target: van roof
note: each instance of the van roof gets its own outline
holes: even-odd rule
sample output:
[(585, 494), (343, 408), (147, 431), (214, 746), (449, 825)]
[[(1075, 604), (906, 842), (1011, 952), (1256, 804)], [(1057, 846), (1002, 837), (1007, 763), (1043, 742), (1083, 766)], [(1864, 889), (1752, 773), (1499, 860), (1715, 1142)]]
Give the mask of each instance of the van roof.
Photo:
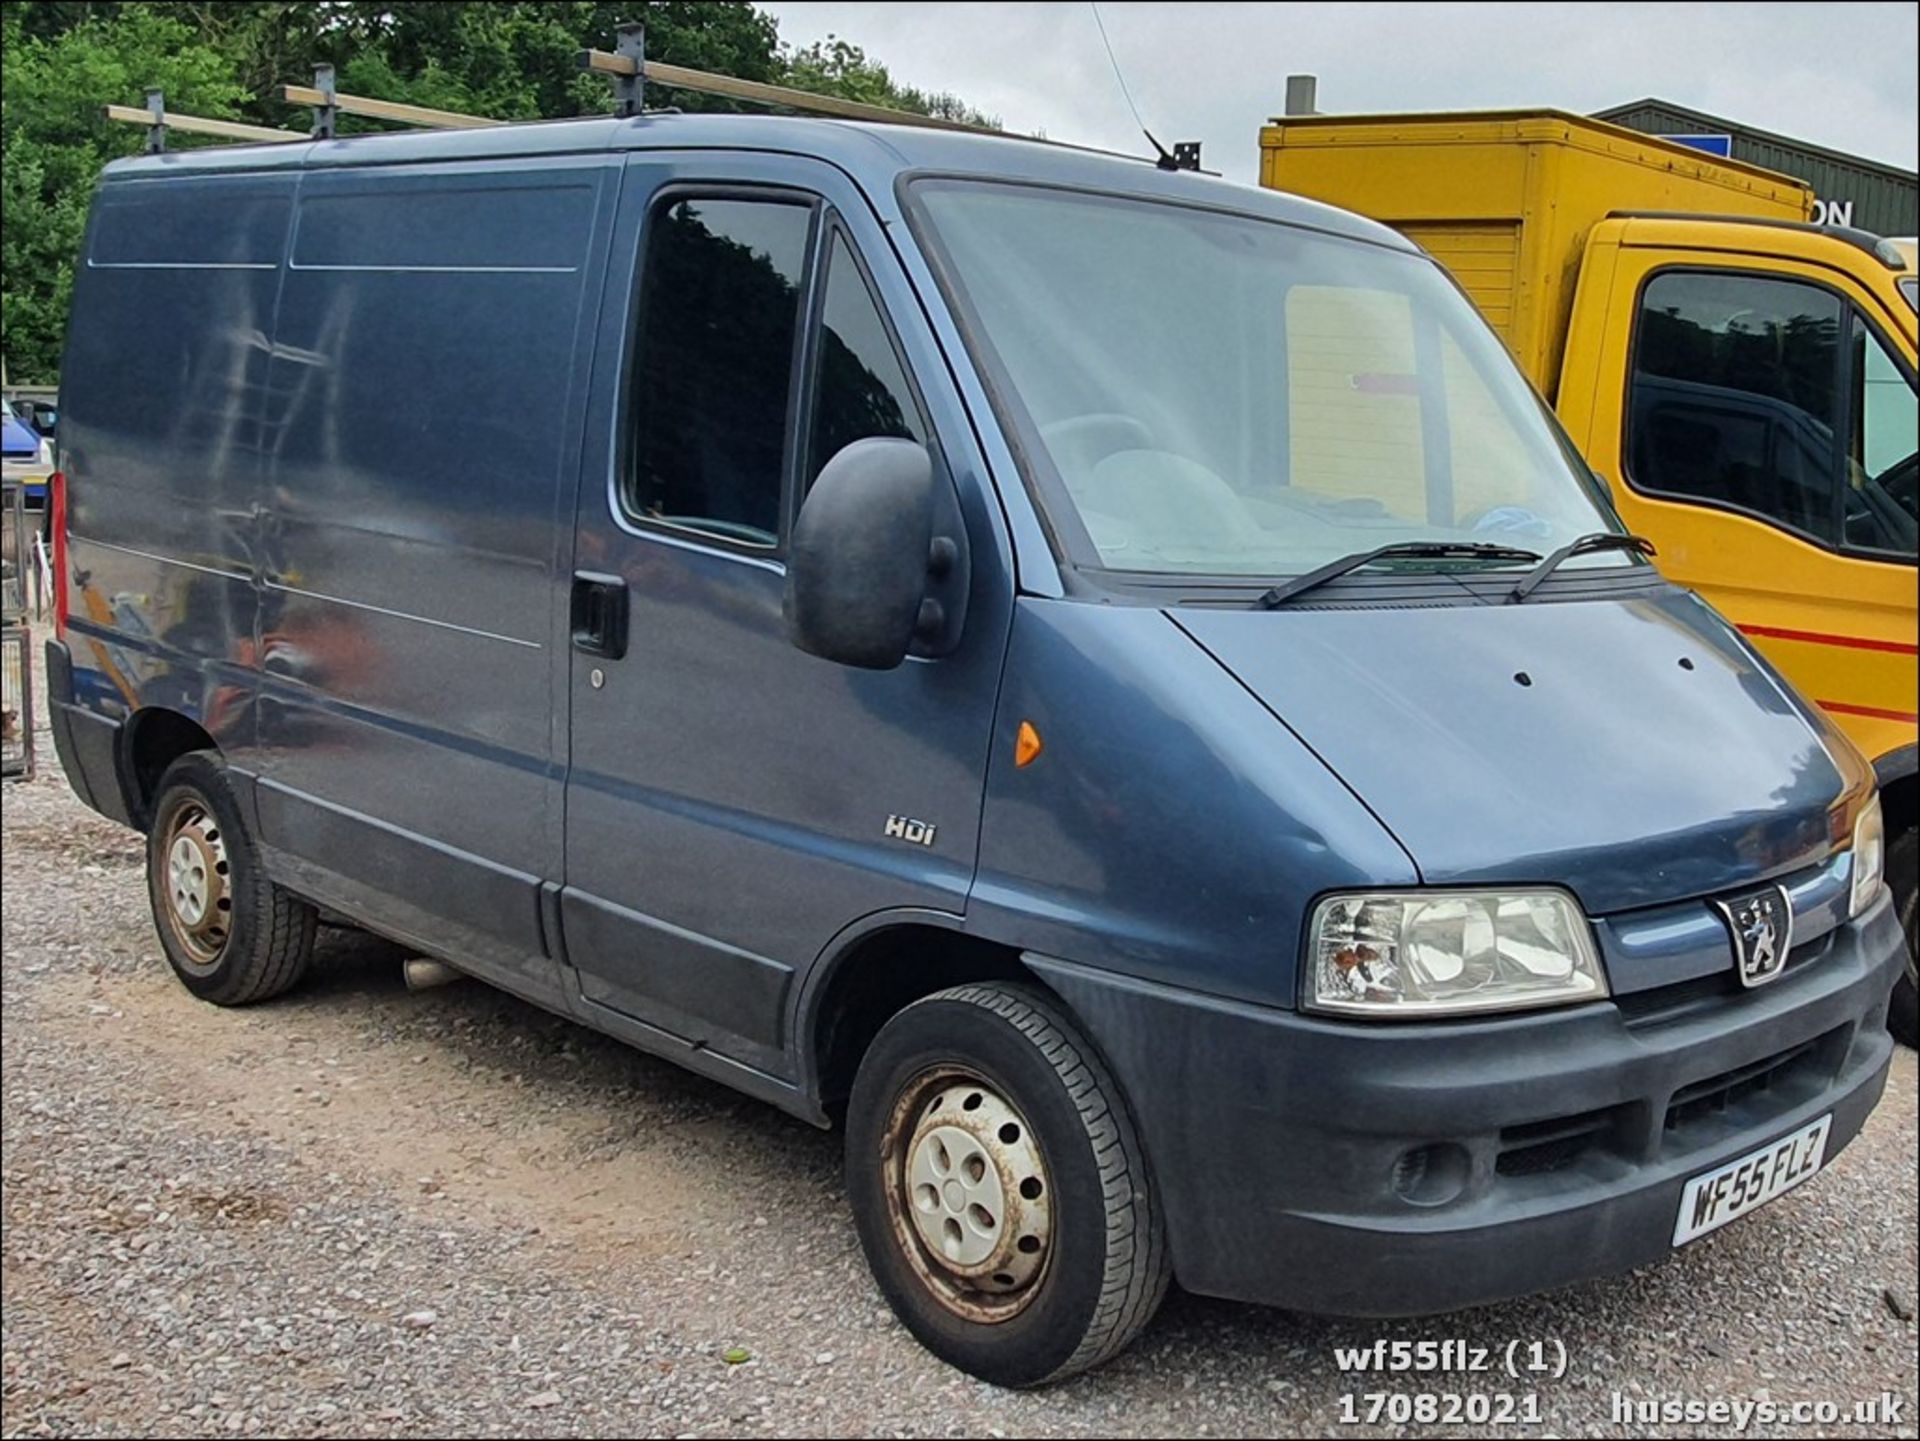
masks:
[(117, 160), (105, 167), (105, 184), (170, 175), (464, 161), (612, 151), (719, 149), (782, 152), (821, 160), (845, 171), (877, 201), (905, 173), (934, 173), (1010, 180), (1166, 198), (1303, 225), (1399, 249), (1415, 249), (1390, 228), (1328, 205), (1195, 172), (1162, 170), (1149, 160), (1012, 135), (820, 117), (653, 112), (631, 117), (602, 116), (464, 128), (367, 133), (339, 139), (213, 146)]

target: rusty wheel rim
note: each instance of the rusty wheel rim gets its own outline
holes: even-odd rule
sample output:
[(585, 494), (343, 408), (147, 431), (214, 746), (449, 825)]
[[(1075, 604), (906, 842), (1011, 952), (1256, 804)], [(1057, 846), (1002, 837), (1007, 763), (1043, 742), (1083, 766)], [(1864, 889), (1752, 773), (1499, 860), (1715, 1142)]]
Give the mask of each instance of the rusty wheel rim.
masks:
[(883, 1150), (888, 1202), (897, 1240), (921, 1284), (949, 1311), (972, 1322), (997, 1323), (1018, 1314), (1036, 1297), (1053, 1251), (1052, 1182), (1037, 1138), (1025, 1118), (991, 1081), (963, 1068), (943, 1068), (923, 1074), (902, 1090), (889, 1119)]
[(178, 808), (168, 825), (162, 849), (161, 889), (165, 919), (191, 970), (208, 971), (219, 965), (231, 932), (230, 867), (219, 822), (201, 803), (190, 801)]

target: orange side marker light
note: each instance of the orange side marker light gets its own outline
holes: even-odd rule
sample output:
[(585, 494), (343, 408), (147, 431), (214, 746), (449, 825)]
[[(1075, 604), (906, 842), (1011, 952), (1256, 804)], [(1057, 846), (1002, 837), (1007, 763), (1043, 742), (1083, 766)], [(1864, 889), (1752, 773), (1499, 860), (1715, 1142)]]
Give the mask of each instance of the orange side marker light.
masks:
[(1019, 726), (1016, 739), (1015, 754), (1016, 766), (1020, 768), (1026, 767), (1039, 757), (1043, 749), (1043, 743), (1040, 734), (1030, 721), (1023, 720)]

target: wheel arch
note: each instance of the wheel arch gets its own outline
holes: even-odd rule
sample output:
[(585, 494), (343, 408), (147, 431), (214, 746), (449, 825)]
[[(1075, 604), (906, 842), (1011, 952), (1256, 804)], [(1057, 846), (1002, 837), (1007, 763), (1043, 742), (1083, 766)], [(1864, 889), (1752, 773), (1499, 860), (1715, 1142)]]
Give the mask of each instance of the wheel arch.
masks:
[(799, 996), (793, 1034), (798, 1044), (802, 1085), (830, 1114), (838, 1116), (850, 1091), (861, 1059), (884, 1024), (907, 1005), (939, 991), (968, 982), (1017, 981), (1053, 993), (1022, 960), (1019, 950), (963, 931), (960, 917), (930, 909), (872, 915), (842, 933), (810, 972)]
[(149, 829), (161, 779), (169, 766), (181, 756), (199, 750), (219, 751), (218, 743), (197, 720), (179, 711), (159, 706), (148, 706), (134, 712), (123, 725), (116, 759), (119, 780), (131, 822), (142, 831)]
[(1907, 745), (1877, 758), (1874, 763), (1887, 829), (1891, 836), (1920, 827), (1920, 747)]

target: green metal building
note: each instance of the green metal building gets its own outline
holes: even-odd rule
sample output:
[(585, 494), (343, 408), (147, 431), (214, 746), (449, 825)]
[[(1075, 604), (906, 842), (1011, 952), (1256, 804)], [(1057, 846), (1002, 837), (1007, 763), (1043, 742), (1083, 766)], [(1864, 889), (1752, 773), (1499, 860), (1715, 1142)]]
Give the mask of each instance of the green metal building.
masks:
[(1819, 203), (1815, 218), (1826, 223), (1849, 225), (1886, 236), (1910, 237), (1920, 233), (1920, 178), (1915, 172), (1786, 137), (1650, 97), (1597, 113), (1595, 118), (1647, 133), (1680, 139), (1699, 148), (1778, 171), (1812, 184)]

